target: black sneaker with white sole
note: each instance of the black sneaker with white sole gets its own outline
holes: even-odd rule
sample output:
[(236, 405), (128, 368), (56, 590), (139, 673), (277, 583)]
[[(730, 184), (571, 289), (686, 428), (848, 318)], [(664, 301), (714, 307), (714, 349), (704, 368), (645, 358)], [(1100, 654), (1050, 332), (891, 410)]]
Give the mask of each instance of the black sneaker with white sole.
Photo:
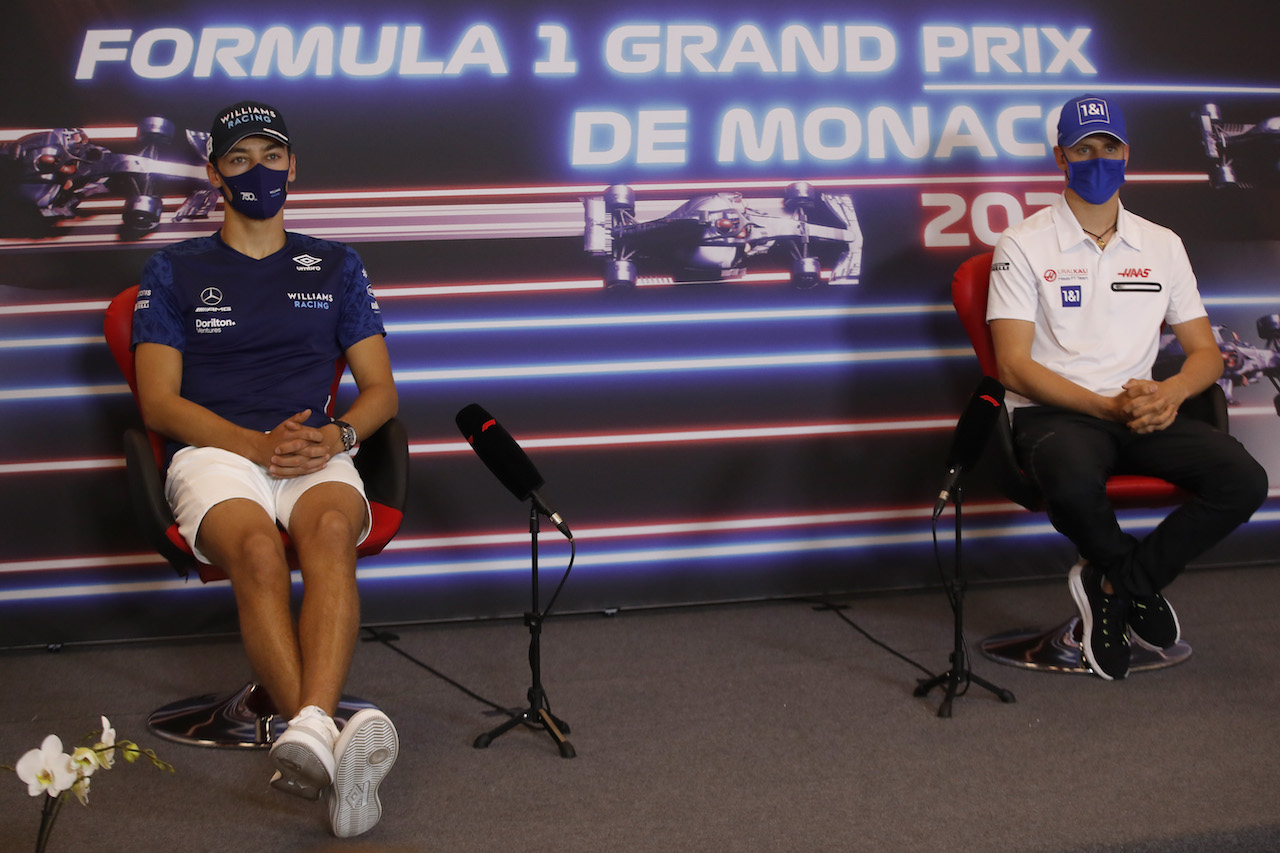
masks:
[(1128, 599), (1104, 592), (1102, 585), (1103, 576), (1100, 571), (1082, 559), (1069, 572), (1069, 587), (1080, 613), (1083, 628), (1081, 643), (1086, 663), (1094, 673), (1107, 680), (1119, 680), (1125, 678), (1129, 671), (1130, 653), (1127, 630), (1129, 605)]
[(1162, 595), (1158, 594), (1151, 597), (1135, 597), (1131, 599), (1128, 615), (1128, 624), (1134, 640), (1143, 647), (1153, 651), (1162, 651), (1175, 645), (1180, 640), (1180, 626), (1174, 610)]

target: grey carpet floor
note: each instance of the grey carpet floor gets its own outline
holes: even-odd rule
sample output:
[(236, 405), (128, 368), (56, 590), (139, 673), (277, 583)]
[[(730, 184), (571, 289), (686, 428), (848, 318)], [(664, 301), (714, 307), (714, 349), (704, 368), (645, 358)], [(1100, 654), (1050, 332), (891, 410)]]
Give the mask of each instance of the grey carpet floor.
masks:
[[(144, 729), (149, 710), (182, 696), (235, 686), (249, 674), (237, 640), (214, 639), (0, 652), (0, 763), (10, 764), (50, 732), (74, 742), (106, 713), (121, 736), (154, 748), (177, 768), (173, 776), (142, 765), (122, 766), (94, 779), (88, 808), (69, 802), (54, 833), (50, 851), (724, 851), (1280, 851), (1280, 620), (1280, 574), (1274, 567), (1189, 572), (1170, 591), (1195, 655), (1183, 665), (1111, 683), (1092, 677), (1031, 672), (996, 665), (974, 654), (973, 671), (1014, 692), (1018, 701), (1006, 705), (976, 687), (957, 699), (950, 720), (936, 717), (939, 695), (912, 696), (921, 669), (945, 670), (951, 646), (951, 614), (939, 590), (842, 598), (840, 613), (785, 601), (552, 618), (542, 636), (543, 681), (555, 713), (569, 722), (577, 758), (561, 759), (546, 733), (520, 727), (478, 751), (471, 740), (501, 721), (482, 703), (378, 642), (360, 644), (348, 688), (388, 711), (401, 733), (401, 759), (383, 787), (384, 821), (362, 840), (342, 843), (328, 839), (324, 808), (269, 790), (267, 757), (258, 751), (200, 749), (159, 740)], [(397, 647), (491, 701), (519, 708), (529, 685), (528, 633), (518, 621), (396, 627)], [(1006, 628), (1055, 622), (1071, 613), (1065, 583), (972, 587), (965, 602), (969, 642)], [(31, 850), (39, 820), (39, 803), (8, 773), (0, 777), (0, 852)], [(909, 660), (890, 653), (850, 625), (850, 621)]]

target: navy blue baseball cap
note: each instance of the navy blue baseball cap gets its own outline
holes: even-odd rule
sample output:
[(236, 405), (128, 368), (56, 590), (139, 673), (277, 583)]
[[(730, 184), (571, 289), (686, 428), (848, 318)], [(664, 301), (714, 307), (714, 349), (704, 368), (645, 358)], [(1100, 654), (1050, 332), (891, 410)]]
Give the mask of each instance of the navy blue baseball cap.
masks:
[(208, 158), (212, 162), (223, 156), (238, 143), (249, 136), (264, 136), (278, 141), (287, 146), (291, 145), (287, 129), (282, 116), (274, 107), (255, 101), (241, 101), (219, 111), (213, 122), (207, 147)]
[(1107, 134), (1117, 139), (1124, 144), (1128, 144), (1124, 118), (1118, 107), (1107, 99), (1099, 96), (1086, 94), (1067, 102), (1062, 108), (1058, 124), (1058, 146), (1070, 147), (1086, 136), (1099, 133)]

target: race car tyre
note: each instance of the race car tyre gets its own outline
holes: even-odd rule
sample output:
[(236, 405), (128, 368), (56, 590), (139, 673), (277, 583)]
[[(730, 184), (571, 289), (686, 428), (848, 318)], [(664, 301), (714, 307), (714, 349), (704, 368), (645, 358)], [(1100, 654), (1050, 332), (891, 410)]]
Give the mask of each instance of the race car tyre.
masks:
[(790, 280), (792, 286), (797, 289), (810, 289), (822, 283), (820, 262), (817, 258), (809, 257), (796, 258), (792, 265)]
[(1260, 337), (1268, 341), (1275, 341), (1280, 340), (1280, 314), (1273, 314), (1259, 317), (1257, 321), (1257, 330)]
[(123, 212), (124, 227), (137, 232), (149, 231), (155, 228), (159, 223), (163, 207), (163, 201), (159, 196), (151, 195), (139, 195), (126, 200)]
[(635, 192), (629, 185), (613, 185), (606, 188), (603, 194), (606, 212), (612, 214), (619, 212), (634, 214), (635, 208)]
[(167, 142), (173, 140), (175, 133), (175, 126), (171, 121), (157, 116), (144, 117), (139, 123), (138, 130), (139, 138), (153, 142)]
[(28, 149), (26, 156), (37, 174), (53, 175), (61, 165), (62, 151), (59, 147), (45, 146), (38, 149)]
[(637, 269), (634, 262), (626, 260), (612, 260), (606, 263), (604, 282), (606, 289), (627, 289), (635, 287), (637, 280)]
[(784, 192), (784, 208), (789, 212), (793, 213), (799, 210), (812, 208), (816, 204), (817, 194), (813, 186), (807, 182), (796, 182), (789, 185)]

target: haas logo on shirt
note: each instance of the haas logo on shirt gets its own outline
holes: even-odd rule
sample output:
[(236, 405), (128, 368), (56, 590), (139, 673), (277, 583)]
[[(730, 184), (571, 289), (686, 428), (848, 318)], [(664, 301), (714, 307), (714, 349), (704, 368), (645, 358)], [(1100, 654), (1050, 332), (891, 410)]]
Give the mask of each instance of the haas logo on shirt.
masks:
[(1135, 278), (1144, 279), (1149, 278), (1152, 272), (1150, 268), (1126, 268), (1119, 273), (1119, 278)]

